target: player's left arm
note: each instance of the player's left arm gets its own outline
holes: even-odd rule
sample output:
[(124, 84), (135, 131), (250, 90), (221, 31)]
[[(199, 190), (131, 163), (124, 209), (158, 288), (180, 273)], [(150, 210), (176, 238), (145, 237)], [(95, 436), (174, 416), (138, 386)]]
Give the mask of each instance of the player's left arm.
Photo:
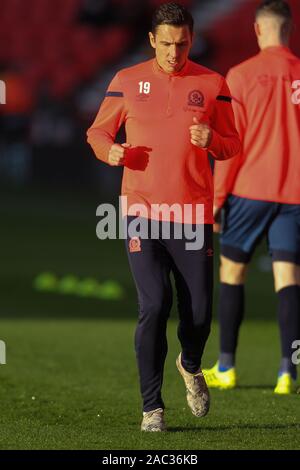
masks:
[(217, 217), (217, 213), (224, 204), (228, 196), (231, 192), (235, 184), (235, 181), (238, 175), (244, 160), (243, 151), (243, 144), (247, 128), (247, 116), (244, 93), (245, 79), (234, 67), (228, 72), (226, 81), (228, 84), (232, 98), (232, 108), (234, 113), (235, 125), (241, 140), (241, 150), (235, 157), (225, 161), (216, 161), (214, 167), (214, 188), (215, 192), (214, 197), (214, 204)]
[(222, 83), (220, 91), (216, 98), (211, 121), (211, 139), (208, 148), (209, 151), (216, 160), (227, 160), (237, 155), (241, 149), (241, 142), (235, 124), (235, 120), (231, 100), (231, 94), (225, 79), (222, 79)]

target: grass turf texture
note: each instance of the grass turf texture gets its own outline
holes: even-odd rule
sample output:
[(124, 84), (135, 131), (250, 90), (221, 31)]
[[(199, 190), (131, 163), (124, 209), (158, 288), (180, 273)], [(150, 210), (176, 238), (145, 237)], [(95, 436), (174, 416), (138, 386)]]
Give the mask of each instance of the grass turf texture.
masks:
[[(129, 272), (122, 242), (99, 242), (95, 236), (95, 207), (99, 204), (99, 200), (69, 201), (65, 198), (60, 202), (27, 194), (6, 196), (6, 204), (0, 207), (3, 251), (0, 271), (2, 291), (1, 300), (0, 338), (7, 344), (7, 364), (0, 367), (1, 426), (0, 449), (265, 449), (299, 449), (300, 413), (299, 396), (280, 397), (273, 394), (279, 358), (279, 342), (275, 314), (276, 305), (270, 273), (260, 272), (254, 259), (247, 286), (247, 321), (242, 328), (238, 358), (239, 388), (228, 392), (212, 391), (212, 410), (206, 418), (198, 419), (192, 416), (186, 404), (184, 386), (174, 364), (180, 347), (176, 335), (176, 311), (172, 312), (168, 330), (169, 352), (166, 364), (163, 394), (167, 408), (166, 418), (170, 433), (158, 434), (140, 434), (141, 409), (133, 344), (136, 309), (135, 291)], [(96, 277), (100, 282), (113, 277), (125, 287), (126, 297), (122, 302), (110, 302), (37, 292), (32, 289), (32, 280), (37, 273), (46, 270), (62, 275), (72, 273), (77, 276)], [(215, 362), (217, 351), (217, 327), (215, 323), (206, 349), (203, 365), (210, 366)]]

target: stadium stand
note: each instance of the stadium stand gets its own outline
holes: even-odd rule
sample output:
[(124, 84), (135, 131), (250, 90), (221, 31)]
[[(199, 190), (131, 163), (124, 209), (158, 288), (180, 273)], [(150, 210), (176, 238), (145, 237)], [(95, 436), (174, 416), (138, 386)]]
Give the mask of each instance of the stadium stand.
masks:
[[(149, 58), (152, 52), (147, 40), (147, 34), (152, 11), (166, 0), (1, 0), (0, 45), (0, 67), (2, 80), (7, 74), (17, 74), (23, 81), (32, 105), (30, 114), (31, 126), (31, 143), (34, 156), (32, 160), (36, 169), (30, 173), (40, 178), (41, 172), (48, 178), (56, 174), (49, 142), (56, 146), (61, 164), (66, 160), (66, 174), (71, 181), (79, 177), (69, 169), (69, 154), (72, 154), (72, 163), (76, 159), (81, 162), (82, 168), (91, 165), (90, 178), (106, 170), (91, 159), (89, 164), (81, 157), (86, 150), (85, 131), (96, 113), (108, 83), (117, 70)], [(252, 24), (253, 13), (258, 0), (176, 0), (190, 8), (195, 20), (195, 44), (191, 58), (225, 75), (231, 66), (246, 59), (258, 50)], [(292, 50), (300, 56), (300, 28), (295, 28), (292, 43)], [(293, 10), (296, 24), (300, 24), (300, 0), (289, 0)], [(63, 139), (65, 147), (59, 149)], [(70, 150), (66, 145), (69, 138)], [(74, 145), (77, 138), (80, 142)]]

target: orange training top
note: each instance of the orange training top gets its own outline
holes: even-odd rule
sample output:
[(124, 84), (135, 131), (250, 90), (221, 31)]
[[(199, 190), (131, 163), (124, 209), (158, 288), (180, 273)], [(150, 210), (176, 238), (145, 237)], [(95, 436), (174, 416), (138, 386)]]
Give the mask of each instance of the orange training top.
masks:
[[(144, 204), (148, 209), (153, 204), (178, 204), (183, 208), (184, 204), (204, 204), (204, 223), (213, 223), (212, 209), (213, 199), (213, 187), (211, 170), (208, 157), (208, 151), (217, 159), (224, 160), (237, 154), (240, 150), (240, 141), (235, 127), (230, 95), (224, 78), (212, 71), (188, 60), (180, 73), (167, 74), (158, 66), (156, 58), (120, 71), (112, 80), (94, 123), (88, 131), (88, 141), (99, 159), (108, 162), (108, 155), (120, 125), (125, 122), (126, 136), (131, 148), (126, 150), (122, 189), (122, 195), (127, 196), (127, 205)], [(201, 149), (191, 144), (189, 127), (193, 124), (194, 115), (199, 121), (209, 123), (213, 130), (213, 137), (209, 149)], [(192, 223), (196, 222), (193, 211)]]
[(278, 46), (264, 49), (257, 55), (230, 70), (227, 78), (232, 97), (236, 125), (242, 141), (242, 152), (230, 161), (222, 164), (217, 163), (215, 169), (215, 206), (222, 207), (229, 193), (242, 197), (259, 200), (296, 204), (300, 204), (300, 89), (300, 60), (286, 47)]

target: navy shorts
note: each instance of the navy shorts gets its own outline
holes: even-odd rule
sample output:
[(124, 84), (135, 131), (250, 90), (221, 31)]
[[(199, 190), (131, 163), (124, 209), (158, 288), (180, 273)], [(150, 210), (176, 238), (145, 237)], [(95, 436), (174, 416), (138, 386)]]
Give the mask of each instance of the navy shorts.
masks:
[(270, 253), (272, 257), (273, 261), (283, 261), (295, 263), (300, 265), (300, 204), (294, 205), (248, 199), (230, 195), (225, 203), (223, 214), (222, 231), (220, 240), (221, 244), (221, 254), (226, 257), (234, 261), (242, 263), (248, 263), (258, 243), (266, 236)]

